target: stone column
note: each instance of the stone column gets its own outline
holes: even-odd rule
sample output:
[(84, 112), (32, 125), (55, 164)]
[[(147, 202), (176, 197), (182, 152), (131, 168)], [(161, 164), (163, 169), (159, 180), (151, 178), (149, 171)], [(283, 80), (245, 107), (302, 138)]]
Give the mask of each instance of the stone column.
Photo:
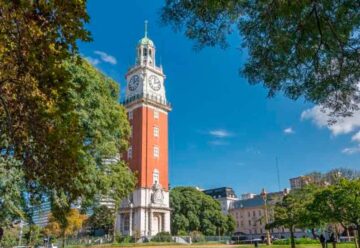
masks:
[(167, 232), (171, 232), (170, 221), (170, 211), (166, 211), (164, 214), (164, 223), (163, 221), (164, 225), (163, 230)]
[(151, 208), (149, 210), (149, 221), (148, 232), (148, 236), (152, 236), (152, 224), (153, 212)]
[(132, 236), (133, 234), (133, 217), (132, 219), (133, 215), (133, 204), (130, 204), (129, 220), (129, 235)]

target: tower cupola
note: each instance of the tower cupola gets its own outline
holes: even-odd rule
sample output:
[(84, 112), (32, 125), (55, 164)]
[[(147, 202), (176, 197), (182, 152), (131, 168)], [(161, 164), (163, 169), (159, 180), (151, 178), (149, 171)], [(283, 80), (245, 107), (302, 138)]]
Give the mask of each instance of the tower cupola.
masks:
[(148, 38), (147, 23), (149, 22), (145, 21), (145, 33), (143, 38), (138, 42), (137, 49), (136, 64), (138, 65), (155, 67), (156, 66), (155, 59), (155, 48), (154, 44), (152, 40)]

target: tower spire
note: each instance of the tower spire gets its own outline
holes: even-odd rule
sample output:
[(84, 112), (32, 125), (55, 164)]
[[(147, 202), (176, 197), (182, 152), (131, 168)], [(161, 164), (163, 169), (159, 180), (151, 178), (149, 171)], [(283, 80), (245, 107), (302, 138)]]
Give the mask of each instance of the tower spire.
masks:
[(145, 38), (147, 38), (148, 31), (147, 30), (148, 22), (146, 19), (144, 23), (145, 23)]

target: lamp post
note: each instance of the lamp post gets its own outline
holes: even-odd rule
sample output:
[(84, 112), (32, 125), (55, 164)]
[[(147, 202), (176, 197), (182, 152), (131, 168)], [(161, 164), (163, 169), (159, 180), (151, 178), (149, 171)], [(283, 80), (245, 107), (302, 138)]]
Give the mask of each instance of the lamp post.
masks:
[[(263, 199), (264, 203), (264, 207), (265, 221), (265, 227), (268, 224), (268, 219), (267, 202), (267, 193), (264, 188), (263, 188), (261, 192), (261, 194), (260, 194)], [(265, 228), (266, 230), (266, 243), (267, 245), (271, 245), (271, 241), (270, 232), (267, 228)]]

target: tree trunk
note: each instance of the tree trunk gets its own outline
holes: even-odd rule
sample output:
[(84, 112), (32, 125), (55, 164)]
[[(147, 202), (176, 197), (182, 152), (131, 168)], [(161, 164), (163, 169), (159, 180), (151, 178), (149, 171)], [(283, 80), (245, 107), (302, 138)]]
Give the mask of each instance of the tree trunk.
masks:
[(318, 236), (315, 231), (315, 228), (311, 228), (311, 232), (314, 239), (317, 239), (318, 237)]
[(292, 226), (289, 228), (290, 232), (291, 246), (291, 248), (295, 248), (295, 238), (294, 233), (294, 229)]
[(357, 236), (357, 241), (354, 241), (357, 243), (357, 247), (359, 248), (360, 246), (360, 226), (358, 223), (356, 226), (356, 234), (358, 234), (353, 236)]
[(65, 248), (65, 240), (66, 238), (65, 234), (65, 230), (63, 230), (62, 235), (62, 248)]
[(117, 242), (116, 241), (116, 225), (117, 217), (118, 209), (117, 204), (115, 204), (114, 215), (113, 230), (113, 243)]

